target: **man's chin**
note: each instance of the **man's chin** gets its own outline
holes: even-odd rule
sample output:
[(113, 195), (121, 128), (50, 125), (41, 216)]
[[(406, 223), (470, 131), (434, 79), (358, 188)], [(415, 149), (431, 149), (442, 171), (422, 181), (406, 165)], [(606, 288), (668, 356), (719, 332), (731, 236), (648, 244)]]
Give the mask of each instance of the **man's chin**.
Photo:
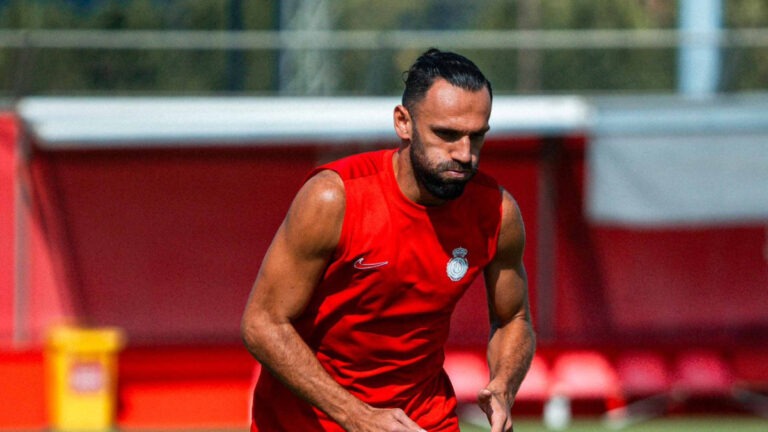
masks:
[(446, 182), (439, 186), (433, 186), (427, 188), (430, 193), (434, 196), (439, 199), (446, 200), (454, 200), (460, 197), (463, 193), (464, 189), (466, 185), (466, 182)]

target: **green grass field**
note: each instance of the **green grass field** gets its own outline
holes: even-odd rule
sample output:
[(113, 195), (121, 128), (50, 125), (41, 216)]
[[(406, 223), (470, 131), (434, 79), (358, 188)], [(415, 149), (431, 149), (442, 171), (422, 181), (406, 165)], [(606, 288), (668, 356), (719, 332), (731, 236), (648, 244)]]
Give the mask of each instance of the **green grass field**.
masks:
[[(619, 430), (627, 432), (768, 432), (768, 419), (751, 416), (699, 416), (695, 417), (664, 417), (633, 425)], [(570, 426), (562, 431), (567, 432), (615, 432), (618, 430), (605, 427), (598, 419), (575, 419)], [(528, 418), (517, 418), (514, 423), (514, 432), (554, 432), (545, 427), (540, 419)], [(465, 422), (460, 425), (462, 432), (488, 432), (490, 427), (477, 425)], [(248, 432), (245, 430), (198, 430), (195, 432)], [(153, 431), (142, 430), (141, 432), (178, 432), (174, 430)], [(115, 430), (114, 432), (130, 432), (134, 430)]]
[[(699, 416), (697, 417), (665, 417), (630, 426), (619, 430), (629, 432), (768, 432), (768, 420), (757, 417), (745, 416)], [(609, 431), (613, 432), (617, 430), (604, 427), (598, 419), (576, 419), (564, 432), (596, 432)], [(515, 432), (553, 432), (542, 424), (541, 419), (525, 418), (516, 418), (514, 425)], [(480, 426), (468, 423), (461, 423), (461, 432), (488, 432), (491, 428), (484, 426)], [(223, 430), (195, 429), (195, 432), (247, 432), (247, 430)], [(182, 432), (174, 429), (154, 430), (143, 430), (139, 432)], [(136, 432), (136, 429), (115, 429), (110, 432)]]
[[(689, 417), (676, 416), (672, 417), (664, 417), (633, 425), (619, 430), (627, 432), (768, 432), (768, 419), (751, 416), (705, 416)], [(561, 431), (568, 432), (599, 432), (606, 431), (616, 432), (616, 429), (608, 429), (597, 419), (586, 419), (578, 418), (567, 428)], [(546, 428), (539, 418), (517, 418), (514, 423), (514, 432), (557, 432)], [(481, 426), (465, 422), (461, 424), (461, 432), (487, 432), (491, 429), (485, 425)], [(124, 429), (117, 428), (109, 432), (181, 432), (180, 430), (172, 429), (146, 430)], [(247, 430), (233, 429), (222, 430), (201, 428), (193, 430), (197, 432), (247, 432)], [(32, 431), (16, 431), (20, 432), (34, 432)]]
[[(757, 417), (745, 416), (711, 416), (702, 416), (700, 417), (668, 417), (656, 419), (642, 423), (633, 425), (620, 430), (630, 432), (730, 432), (734, 431), (741, 432), (768, 432), (768, 420)], [(588, 432), (615, 431), (603, 426), (599, 420), (577, 419), (564, 431), (573, 432)], [(549, 431), (539, 419), (523, 419), (515, 420), (515, 432), (542, 432)], [(461, 428), (462, 432), (486, 432), (491, 430), (487, 427), (481, 427), (470, 424), (463, 424)]]

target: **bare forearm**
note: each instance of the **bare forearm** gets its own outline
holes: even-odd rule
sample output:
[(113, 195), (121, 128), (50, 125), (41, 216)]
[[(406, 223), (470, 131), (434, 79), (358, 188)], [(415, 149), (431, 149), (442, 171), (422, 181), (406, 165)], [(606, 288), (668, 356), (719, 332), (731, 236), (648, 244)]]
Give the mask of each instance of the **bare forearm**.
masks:
[(530, 366), (535, 350), (535, 337), (532, 327), (527, 319), (519, 318), (511, 321), (493, 331), (488, 347), (488, 359), (491, 375), (489, 387), (493, 387), (496, 391), (505, 392), (511, 404), (518, 390), (521, 383)]
[(254, 357), (296, 394), (321, 410), (342, 425), (350, 418), (365, 410), (369, 407), (344, 389), (328, 375), (309, 348), (303, 341), (290, 323), (266, 326), (262, 325), (257, 329), (252, 326), (244, 326), (243, 331), (244, 342)]

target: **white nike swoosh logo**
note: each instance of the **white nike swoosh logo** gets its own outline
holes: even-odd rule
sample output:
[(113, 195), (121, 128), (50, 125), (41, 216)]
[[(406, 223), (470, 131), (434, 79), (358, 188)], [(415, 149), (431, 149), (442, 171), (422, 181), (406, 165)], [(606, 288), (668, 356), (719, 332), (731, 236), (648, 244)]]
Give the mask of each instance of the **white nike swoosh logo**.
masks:
[(365, 258), (361, 257), (354, 263), (354, 268), (364, 270), (377, 268), (385, 266), (388, 264), (388, 261), (379, 262), (371, 263), (364, 263), (364, 259)]

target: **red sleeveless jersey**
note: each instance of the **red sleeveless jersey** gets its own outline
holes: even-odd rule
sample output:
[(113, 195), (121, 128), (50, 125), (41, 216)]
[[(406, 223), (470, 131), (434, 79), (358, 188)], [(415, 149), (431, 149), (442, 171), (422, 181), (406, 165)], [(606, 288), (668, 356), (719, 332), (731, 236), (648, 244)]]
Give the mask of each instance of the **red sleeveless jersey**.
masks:
[[(348, 157), (321, 167), (313, 172), (329, 169), (338, 173), (345, 183), (346, 207), (340, 241), (333, 257), (303, 314), (294, 322), (297, 330), (330, 375), (355, 396), (375, 407), (402, 409), (423, 428), (431, 432), (459, 430), (454, 392), (442, 367), (444, 359), (443, 347), (448, 336), (451, 315), (458, 300), (495, 254), (501, 221), (501, 195), (498, 184), (488, 176), (479, 171), (468, 184), (460, 197), (441, 206), (427, 207), (416, 204), (403, 195), (395, 179), (392, 160), (395, 150), (382, 150)], [(260, 377), (254, 394), (252, 431), (343, 431), (328, 416), (295, 396), (266, 370)]]

